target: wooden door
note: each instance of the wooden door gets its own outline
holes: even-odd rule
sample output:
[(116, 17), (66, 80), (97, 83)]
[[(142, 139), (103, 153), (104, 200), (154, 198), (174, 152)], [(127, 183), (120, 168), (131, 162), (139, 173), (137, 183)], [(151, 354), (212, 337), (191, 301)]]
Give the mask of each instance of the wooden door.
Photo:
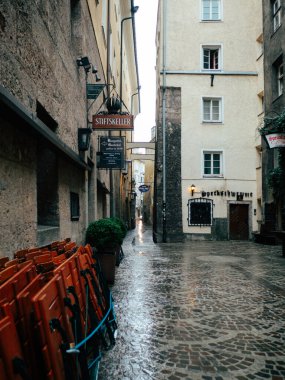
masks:
[(249, 208), (247, 204), (230, 204), (229, 236), (230, 240), (248, 240), (249, 238)]

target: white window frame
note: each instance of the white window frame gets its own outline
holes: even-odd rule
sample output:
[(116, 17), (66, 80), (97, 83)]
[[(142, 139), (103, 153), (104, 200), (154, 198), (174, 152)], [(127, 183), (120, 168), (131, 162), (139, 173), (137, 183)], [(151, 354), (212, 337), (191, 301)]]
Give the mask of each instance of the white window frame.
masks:
[(273, 3), (272, 7), (273, 15), (273, 32), (275, 32), (281, 25), (281, 1), (279, 0), (275, 0)]
[[(224, 151), (220, 149), (203, 149), (202, 152), (202, 177), (205, 178), (224, 178)], [(220, 171), (218, 174), (214, 172), (213, 159), (213, 155), (215, 154), (219, 154), (220, 158)], [(211, 172), (210, 174), (206, 174), (205, 171), (205, 154), (211, 154)]]
[[(222, 20), (222, 1), (224, 0), (200, 0), (200, 13), (201, 21), (218, 22)], [(219, 3), (219, 17), (216, 19), (213, 18), (212, 9), (213, 11), (213, 1), (218, 1)], [(204, 1), (210, 1), (210, 17), (208, 18), (204, 18)]]
[[(201, 100), (201, 115), (202, 123), (209, 123), (213, 124), (217, 123), (221, 124), (223, 121), (223, 98), (221, 97), (203, 96)], [(213, 101), (218, 101), (219, 103), (219, 118), (218, 120), (214, 120), (213, 117)], [(211, 102), (210, 109), (210, 117), (209, 119), (205, 119), (205, 115), (204, 110), (205, 101), (209, 101)]]
[(282, 95), (283, 94), (283, 90), (284, 86), (283, 87), (284, 73), (284, 65), (282, 61), (278, 66), (277, 68), (277, 72), (278, 88), (278, 96)]
[(103, 0), (102, 3), (102, 11), (101, 20), (104, 37), (106, 42), (107, 40), (107, 0)]
[[(222, 44), (205, 44), (201, 45), (201, 69), (204, 71), (221, 71), (223, 67), (222, 52)], [(218, 68), (205, 68), (204, 65), (204, 54), (206, 50), (214, 51), (218, 50)]]

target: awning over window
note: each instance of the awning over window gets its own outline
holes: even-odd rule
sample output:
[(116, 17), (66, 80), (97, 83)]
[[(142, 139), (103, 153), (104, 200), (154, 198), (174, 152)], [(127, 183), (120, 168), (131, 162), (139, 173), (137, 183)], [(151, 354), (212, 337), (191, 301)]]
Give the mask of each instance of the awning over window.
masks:
[(20, 128), (24, 128), (25, 132), (33, 134), (44, 139), (55, 150), (66, 158), (82, 168), (89, 170), (91, 170), (91, 166), (85, 163), (76, 152), (75, 152), (67, 145), (52, 131), (29, 110), (28, 110), (12, 95), (4, 87), (0, 85), (0, 116), (8, 120)]

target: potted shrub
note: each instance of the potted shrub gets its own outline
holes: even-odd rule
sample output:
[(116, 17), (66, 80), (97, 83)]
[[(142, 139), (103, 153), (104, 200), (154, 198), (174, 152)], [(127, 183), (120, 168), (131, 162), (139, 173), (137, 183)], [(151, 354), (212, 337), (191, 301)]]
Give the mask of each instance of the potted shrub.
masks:
[[(123, 220), (117, 217), (113, 217), (109, 219), (113, 220), (113, 221), (120, 227), (123, 235), (123, 239), (126, 236), (127, 232), (127, 228)], [(122, 261), (124, 255), (123, 250), (121, 245), (117, 250), (116, 253), (116, 266), (119, 266), (121, 261)]]
[(106, 279), (110, 283), (114, 283), (115, 275), (116, 253), (120, 248), (123, 241), (124, 235), (122, 229), (118, 224), (118, 222), (113, 220), (113, 218), (105, 218), (90, 223), (86, 231), (86, 242), (96, 249), (96, 253), (100, 263), (101, 267)]

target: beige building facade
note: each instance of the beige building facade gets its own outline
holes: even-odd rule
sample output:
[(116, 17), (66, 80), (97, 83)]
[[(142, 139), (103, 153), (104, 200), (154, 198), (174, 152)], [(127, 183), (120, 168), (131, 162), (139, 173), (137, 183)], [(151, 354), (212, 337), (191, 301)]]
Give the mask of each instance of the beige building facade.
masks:
[[(163, 170), (157, 174), (157, 237), (162, 236), (164, 241), (171, 240), (175, 235), (193, 239), (251, 239), (251, 232), (258, 230), (258, 220), (261, 216), (259, 171), (260, 165), (260, 138), (257, 132), (259, 117), (262, 113), (263, 80), (262, 67), (262, 5), (260, 0), (247, 1), (221, 0), (199, 0), (191, 2), (161, 0), (159, 4), (157, 39), (158, 63), (157, 67), (158, 89), (157, 120), (158, 131), (157, 148), (158, 152), (156, 165)], [(168, 174), (175, 156), (169, 157), (168, 152), (175, 149), (180, 161), (174, 184)], [(171, 226), (171, 215), (175, 209), (181, 209), (181, 222), (175, 234), (175, 226)], [(181, 193), (175, 198), (175, 186)], [(167, 138), (176, 133), (176, 139)]]
[[(42, 245), (69, 237), (79, 244), (84, 243), (86, 228), (89, 222), (103, 217), (128, 215), (120, 209), (120, 204), (126, 206), (125, 197), (131, 178), (123, 182), (120, 169), (115, 176), (112, 170), (97, 168), (98, 139), (100, 135), (118, 135), (120, 132), (92, 132), (90, 144), (86, 151), (79, 146), (79, 130), (91, 129), (92, 115), (106, 110), (106, 100), (113, 95), (123, 99), (124, 105), (122, 112), (128, 113), (131, 108), (131, 96), (139, 87), (136, 52), (135, 35), (134, 5), (132, 0), (116, 1), (74, 1), (67, 2), (45, 1), (37, 2), (31, 1), (19, 2), (2, 1), (0, 7), (0, 188), (0, 254), (12, 257), (14, 252), (21, 249)], [(86, 85), (96, 85), (97, 98), (87, 99)], [(139, 111), (139, 95), (133, 101), (133, 112), (135, 116)], [(122, 132), (122, 137), (131, 138), (130, 132)], [(124, 30), (121, 35), (122, 20), (126, 18)], [(122, 93), (117, 93), (122, 85)]]

